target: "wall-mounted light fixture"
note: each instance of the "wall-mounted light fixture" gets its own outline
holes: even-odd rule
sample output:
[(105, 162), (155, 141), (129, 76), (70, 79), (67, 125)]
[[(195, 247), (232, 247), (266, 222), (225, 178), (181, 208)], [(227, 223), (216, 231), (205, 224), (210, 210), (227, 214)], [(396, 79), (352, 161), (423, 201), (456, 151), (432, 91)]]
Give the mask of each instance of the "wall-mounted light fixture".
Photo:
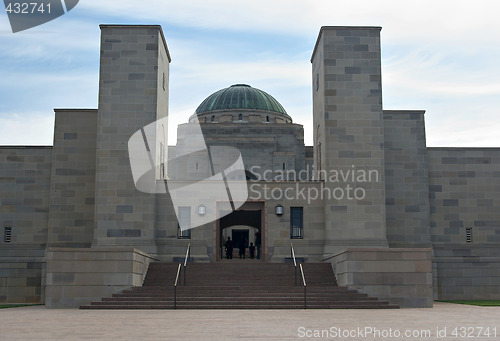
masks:
[(275, 211), (276, 215), (280, 216), (283, 215), (283, 207), (282, 205), (278, 205), (275, 207)]
[(201, 215), (205, 215), (206, 213), (206, 207), (202, 204), (198, 206), (198, 214)]

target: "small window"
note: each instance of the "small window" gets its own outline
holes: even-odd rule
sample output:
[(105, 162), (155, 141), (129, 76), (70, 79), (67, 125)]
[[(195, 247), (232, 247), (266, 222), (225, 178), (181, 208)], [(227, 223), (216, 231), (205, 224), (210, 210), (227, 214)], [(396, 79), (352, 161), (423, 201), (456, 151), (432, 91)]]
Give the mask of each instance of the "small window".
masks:
[[(178, 239), (190, 239), (191, 237), (191, 207), (179, 207), (178, 216), (179, 223), (178, 226)], [(188, 228), (187, 229), (181, 230), (180, 226), (182, 226), (181, 225)]]
[(160, 143), (160, 179), (165, 179), (166, 176), (165, 171), (165, 149), (163, 143)]
[(303, 207), (291, 207), (290, 212), (290, 238), (293, 239), (299, 239), (303, 238)]
[(178, 226), (178, 239), (191, 239), (191, 229), (188, 229), (183, 231), (181, 230), (179, 224)]
[(282, 170), (286, 170), (286, 163), (282, 163)]
[(212, 123), (216, 122), (215, 121), (215, 115), (212, 115), (211, 120)]
[(266, 116), (266, 122), (270, 122), (270, 120), (269, 116)]
[(240, 121), (244, 120), (243, 119), (243, 118), (242, 114), (239, 114), (238, 119)]
[(197, 161), (195, 166), (196, 170), (200, 169), (199, 168), (199, 164)]
[(4, 241), (5, 243), (9, 243), (11, 242), (11, 238), (12, 228), (10, 227), (5, 227), (4, 230)]
[(466, 230), (466, 241), (467, 243), (471, 243), (472, 241), (472, 229), (471, 227), (467, 227)]
[(317, 73), (316, 76), (316, 91), (320, 90), (319, 89), (319, 73)]
[(317, 150), (316, 148), (317, 154), (317, 161), (318, 179), (321, 180), (322, 180), (322, 176), (321, 167), (322, 162), (321, 157), (322, 159), (321, 150), (321, 143), (318, 143)]

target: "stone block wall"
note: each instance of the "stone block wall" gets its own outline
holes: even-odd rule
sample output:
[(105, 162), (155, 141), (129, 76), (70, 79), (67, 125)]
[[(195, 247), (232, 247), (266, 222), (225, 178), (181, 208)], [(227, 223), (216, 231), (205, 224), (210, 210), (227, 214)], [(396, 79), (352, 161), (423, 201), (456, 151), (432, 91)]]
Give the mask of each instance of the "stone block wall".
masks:
[(500, 211), (496, 208), (500, 207), (500, 198), (498, 194), (500, 190), (500, 149), (462, 148), (429, 148), (429, 183), (432, 235), (434, 244), (449, 243), (462, 245), (466, 244), (466, 228), (472, 228), (472, 241), (467, 245), (490, 244), (500, 244)]
[[(384, 132), (382, 106), (380, 27), (322, 27), (311, 59), (313, 71), (313, 116), (316, 171), (323, 171), (361, 169), (368, 171), (376, 171), (379, 175), (377, 181), (370, 181), (362, 184), (365, 191), (362, 200), (351, 200), (347, 197), (325, 201), (325, 255), (331, 255), (348, 246), (387, 247), (386, 230), (384, 163)], [(348, 178), (342, 183), (355, 188), (361, 185), (357, 179)], [(327, 186), (337, 187), (338, 183), (326, 181), (328, 176), (320, 173), (319, 177), (324, 179)]]
[(49, 208), (49, 194), (52, 160), (52, 147), (0, 147), (0, 225), (2, 237), (0, 243), (3, 243), (4, 227), (12, 227), (12, 235), (11, 244), (22, 245), (38, 245), (45, 244), (47, 240), (47, 231)]
[(431, 247), (429, 204), (429, 195), (427, 149), (426, 145), (424, 115), (423, 111), (391, 111), (384, 110), (384, 144), (385, 166), (387, 236), (389, 247)]
[[(281, 262), (290, 257), (290, 242), (294, 245), (296, 256), (305, 258), (308, 262), (318, 262), (322, 257), (324, 245), (324, 201), (322, 197), (322, 189), (325, 188), (323, 182), (284, 182), (249, 182), (249, 195), (251, 200), (265, 200), (265, 220), (267, 227), (262, 234), (264, 253), (267, 257), (265, 261)], [(303, 207), (303, 238), (290, 239), (290, 231), (291, 207)], [(283, 212), (281, 216), (276, 215), (276, 205), (283, 205)], [(316, 200), (307, 200), (312, 197), (316, 197)]]
[[(38, 303), (43, 302), (44, 296), (43, 290), (44, 282), (44, 250), (47, 238), (49, 207), (49, 194), (52, 159), (52, 147), (26, 147), (0, 147), (0, 303)], [(11, 242), (5, 242), (4, 235), (6, 226), (11, 228)]]
[[(497, 246), (500, 242), (500, 197), (500, 148), (429, 148), (429, 179), (431, 228), (435, 259), (435, 299), (500, 299), (500, 250)], [(467, 228), (470, 228), (470, 239), (467, 238)]]
[(330, 259), (339, 286), (346, 286), (382, 300), (388, 300), (391, 304), (395, 304), (405, 308), (425, 308), (433, 306), (432, 287), (432, 250), (428, 248), (393, 248), (389, 249), (355, 248), (347, 248)]
[(479, 246), (457, 245), (451, 245), (449, 246), (441, 245), (434, 249), (435, 256), (435, 271), (434, 294), (436, 299), (443, 300), (500, 300), (500, 250), (497, 245), (483, 245)]
[(46, 303), (46, 308), (75, 308), (111, 295), (125, 289), (135, 286), (142, 286), (149, 264), (157, 259), (137, 249), (111, 248), (84, 249), (80, 248), (47, 248)]
[(32, 246), (0, 245), (0, 303), (44, 303), (45, 271), (45, 251), (43, 246)]
[[(248, 171), (254, 166), (260, 166), (254, 169), (255, 174), (261, 177), (266, 170), (282, 172), (282, 163), (285, 163), (285, 169), (294, 171), (297, 173), (305, 168), (305, 154), (303, 125), (294, 124), (273, 124), (267, 123), (243, 124), (231, 123), (227, 124), (221, 123), (209, 123), (201, 125), (206, 146), (231, 146), (238, 149), (241, 153), (245, 167)], [(204, 160), (201, 156), (198, 171), (193, 170), (198, 161), (194, 152), (180, 167), (181, 171), (172, 169), (172, 178), (178, 178), (180, 172), (188, 172), (180, 174), (188, 179), (194, 179), (201, 176), (200, 172), (205, 171), (204, 179), (211, 173), (210, 168), (202, 164)], [(192, 146), (192, 140), (189, 139), (192, 123), (178, 125), (176, 151), (181, 155)], [(267, 175), (268, 181), (273, 177), (272, 173)]]
[[(191, 229), (191, 238), (179, 238), (180, 232), (178, 228), (178, 222), (170, 196), (167, 192), (166, 194), (159, 194), (157, 198), (156, 223), (156, 241), (158, 250), (156, 256), (163, 262), (172, 262), (180, 259), (184, 259), (188, 244), (190, 244), (190, 257), (193, 261), (200, 262), (206, 262), (212, 259), (214, 232), (214, 223), (207, 224)], [(191, 208), (196, 210), (196, 207)]]
[(69, 109), (55, 109), (55, 126), (50, 191), (48, 246), (83, 247), (90, 247), (93, 238), (94, 226), (95, 191), (97, 110)]
[[(139, 192), (135, 187), (130, 167), (128, 147), (128, 140), (137, 131), (147, 125), (167, 117), (168, 109), (166, 104), (168, 100), (168, 73), (170, 58), (163, 34), (160, 26), (122, 25), (101, 25), (101, 47), (97, 143), (96, 150), (95, 229), (92, 247), (119, 246), (133, 246), (152, 253), (156, 253), (155, 232), (155, 217), (156, 195)], [(156, 134), (166, 151), (167, 126), (158, 124)], [(158, 160), (160, 147), (153, 144), (148, 149), (153, 158)], [(150, 173), (155, 177), (159, 174)]]

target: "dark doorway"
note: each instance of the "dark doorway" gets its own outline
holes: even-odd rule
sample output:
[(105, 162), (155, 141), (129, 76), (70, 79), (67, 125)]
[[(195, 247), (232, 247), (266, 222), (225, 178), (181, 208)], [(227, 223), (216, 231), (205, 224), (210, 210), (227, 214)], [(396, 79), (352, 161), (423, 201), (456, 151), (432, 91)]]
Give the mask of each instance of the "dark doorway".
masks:
[[(219, 225), (218, 238), (219, 242), (218, 249), (218, 259), (222, 259), (225, 252), (224, 244), (228, 236), (230, 236), (233, 242), (234, 250), (233, 257), (238, 257), (238, 253), (240, 244), (243, 240), (245, 242), (245, 246), (248, 255), (248, 249), (250, 242), (255, 243), (255, 235), (257, 232), (262, 235), (262, 209), (257, 210), (237, 210), (223, 217), (219, 221)], [(224, 230), (231, 228), (231, 232)]]
[(249, 244), (249, 230), (245, 230), (233, 229), (232, 232), (232, 238), (235, 248), (239, 248), (243, 245), (245, 249), (248, 248)]

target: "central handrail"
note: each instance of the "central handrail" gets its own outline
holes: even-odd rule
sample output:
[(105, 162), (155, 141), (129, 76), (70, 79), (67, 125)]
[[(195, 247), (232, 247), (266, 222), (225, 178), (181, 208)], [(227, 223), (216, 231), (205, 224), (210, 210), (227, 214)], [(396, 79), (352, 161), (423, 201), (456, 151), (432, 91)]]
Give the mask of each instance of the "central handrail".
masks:
[(187, 246), (186, 254), (184, 262), (184, 267), (186, 267), (187, 263), (190, 250), (190, 243), (188, 243), (188, 248)]
[[(303, 270), (302, 264), (299, 264), (300, 271), (302, 279), (302, 283), (304, 288), (304, 309), (308, 308), (307, 307), (307, 288), (304, 271)], [(295, 281), (295, 286), (297, 286), (297, 264), (293, 243), (291, 243), (291, 254), (293, 261), (294, 265)]]
[(184, 261), (184, 287), (186, 284), (186, 268), (188, 260), (188, 259), (190, 252), (190, 243), (188, 243), (188, 244)]
[(303, 269), (302, 264), (298, 264), (300, 265), (300, 269), (302, 277), (303, 287), (304, 285), (304, 309), (307, 309), (307, 298), (306, 289), (307, 287), (304, 273)]
[(180, 262), (178, 266), (176, 278), (174, 284), (174, 309), (176, 309), (176, 300), (177, 296), (176, 293), (176, 289), (177, 287), (182, 264)]
[(184, 286), (186, 285), (186, 269), (189, 256), (190, 252), (190, 243), (189, 243), (186, 250), (186, 254), (183, 263), (179, 263), (178, 265), (176, 277), (174, 284), (174, 309), (176, 309), (177, 303), (177, 286), (180, 285), (179, 280), (182, 267), (184, 268), (183, 274), (183, 278)]
[(294, 269), (295, 279), (294, 281), (296, 287), (297, 285), (297, 266), (295, 254), (294, 250), (293, 243), (291, 243), (291, 254), (293, 261), (294, 265)]

